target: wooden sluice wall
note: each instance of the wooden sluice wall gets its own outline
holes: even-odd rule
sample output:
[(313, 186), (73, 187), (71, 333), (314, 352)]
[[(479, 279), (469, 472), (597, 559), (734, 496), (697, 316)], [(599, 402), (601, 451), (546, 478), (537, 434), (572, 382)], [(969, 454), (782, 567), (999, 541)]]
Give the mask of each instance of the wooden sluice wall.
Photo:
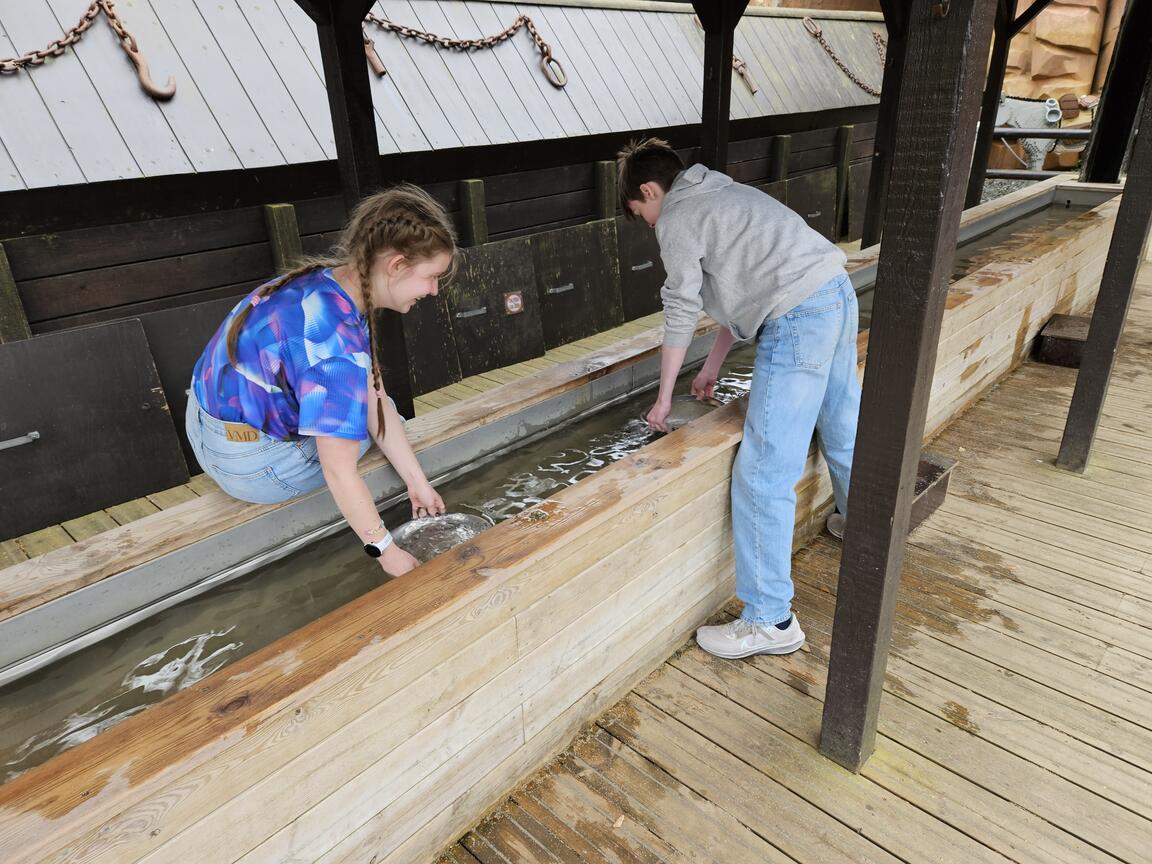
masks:
[[(304, 862), (422, 861), (457, 837), (525, 776), (566, 745), (573, 735), (627, 692), (733, 593), (727, 495), (730, 467), (742, 432), (739, 402), (671, 434), (401, 579), (395, 580), (0, 788), (0, 858), (7, 862)], [(965, 408), (1026, 354), (1035, 332), (1053, 312), (1082, 312), (1093, 300), (1117, 204), (1115, 198), (1072, 220), (1049, 247), (979, 269), (956, 284), (946, 313), (928, 432)], [(92, 576), (118, 567), (128, 541), (161, 533), (145, 519), (92, 541)], [(827, 481), (814, 456), (799, 488), (798, 521), (806, 537), (827, 505)], [(206, 496), (160, 514), (191, 533), (212, 529), (198, 521), (215, 504)], [(501, 395), (499, 388), (443, 414), (478, 422)], [(28, 561), (27, 576), (61, 577), (62, 560), (48, 554), (46, 567)], [(423, 419), (429, 438), (449, 433), (435, 414)], [(966, 220), (1027, 197), (1018, 194), (969, 213)], [(254, 518), (260, 508), (235, 508), (227, 518)], [(867, 249), (852, 264), (866, 268), (875, 258)], [(551, 380), (537, 399), (560, 386)], [(516, 399), (530, 398), (517, 383)]]

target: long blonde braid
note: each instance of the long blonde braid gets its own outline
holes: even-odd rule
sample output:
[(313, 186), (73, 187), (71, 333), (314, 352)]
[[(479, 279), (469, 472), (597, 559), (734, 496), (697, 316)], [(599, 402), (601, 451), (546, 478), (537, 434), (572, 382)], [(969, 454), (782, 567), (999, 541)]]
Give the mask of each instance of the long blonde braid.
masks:
[(229, 328), (226, 345), (230, 362), (236, 366), (236, 348), (240, 332), (253, 306), (293, 279), (320, 268), (351, 265), (357, 274), (369, 330), (372, 387), (377, 395), (377, 416), (379, 432), (383, 435), (385, 427), (380, 366), (377, 354), (377, 337), (369, 274), (378, 255), (387, 252), (398, 254), (413, 262), (446, 252), (451, 255), (455, 266), (456, 234), (450, 218), (442, 206), (425, 191), (411, 184), (402, 184), (373, 194), (362, 200), (352, 212), (332, 257), (307, 259), (260, 288), (249, 305), (236, 315)]

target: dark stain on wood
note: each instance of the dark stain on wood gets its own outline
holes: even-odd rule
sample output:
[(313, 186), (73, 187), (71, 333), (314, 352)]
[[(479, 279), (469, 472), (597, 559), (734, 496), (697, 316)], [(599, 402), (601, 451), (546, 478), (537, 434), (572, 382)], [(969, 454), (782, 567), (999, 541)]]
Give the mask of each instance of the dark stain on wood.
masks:
[(979, 734), (979, 728), (970, 718), (968, 709), (964, 706), (956, 702), (950, 700), (945, 703), (942, 709), (943, 716), (951, 723), (958, 728), (971, 734)]

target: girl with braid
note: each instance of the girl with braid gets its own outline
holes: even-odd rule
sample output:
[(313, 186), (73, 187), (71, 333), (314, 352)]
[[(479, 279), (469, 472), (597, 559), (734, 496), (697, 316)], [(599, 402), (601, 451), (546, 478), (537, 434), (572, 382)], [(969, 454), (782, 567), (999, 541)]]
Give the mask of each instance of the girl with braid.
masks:
[(396, 577), (418, 566), (416, 560), (393, 543), (356, 464), (374, 441), (407, 486), (414, 517), (444, 513), (444, 502), (428, 481), (405, 435), (402, 420), (381, 386), (373, 311), (382, 308), (405, 314), (421, 298), (438, 294), (438, 282), (452, 267), (456, 250), (454, 228), (442, 207), (418, 187), (406, 185), (375, 193), (356, 207), (332, 259), (311, 259), (253, 291), (233, 309), (212, 338), (195, 367), (186, 420), (189, 442), (203, 470), (229, 495), (252, 503), (279, 503), (326, 485), (346, 520), (387, 573)]

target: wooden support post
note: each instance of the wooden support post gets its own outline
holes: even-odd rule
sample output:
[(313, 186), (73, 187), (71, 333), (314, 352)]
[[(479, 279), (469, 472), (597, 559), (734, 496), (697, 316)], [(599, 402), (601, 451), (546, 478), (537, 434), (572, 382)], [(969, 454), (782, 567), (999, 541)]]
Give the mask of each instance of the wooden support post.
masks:
[[(370, 80), (364, 50), (363, 20), (374, 0), (296, 0), (316, 23), (337, 153), (343, 199), (348, 210), (381, 185), (381, 166)], [(411, 419), (415, 413), (403, 324), (399, 313), (384, 310), (377, 318), (378, 349), (385, 389), (394, 400), (401, 415)]]
[(1093, 133), (1086, 148), (1082, 179), (1088, 182), (1114, 183), (1118, 181), (1140, 106), (1144, 83), (1152, 66), (1152, 2), (1130, 2), (1125, 9), (1110, 62), (1100, 105), (1095, 113)]
[(820, 746), (821, 752), (853, 771), (859, 770), (873, 749), (896, 598), (943, 312), (957, 239), (987, 51), (995, 8), (984, 0), (952, 0), (937, 4), (916, 1), (908, 5), (906, 77), (898, 101), (891, 195), (876, 281), (875, 302), (850, 492), (847, 530), (841, 563)]
[(295, 266), (304, 256), (294, 206), (289, 204), (270, 204), (264, 206), (264, 216), (275, 267), (278, 272), (286, 272)]
[(1013, 20), (1010, 29), (1010, 37), (1016, 36), (1043, 11), (1050, 5), (1051, 0), (1034, 0), (1031, 6)]
[(791, 136), (786, 134), (774, 136), (772, 147), (769, 170), (769, 179), (773, 182), (787, 181), (789, 174), (789, 165), (791, 153)]
[(488, 227), (486, 215), (486, 201), (484, 183), (479, 179), (468, 179), (459, 181), (459, 190), (462, 219), (462, 241), (465, 246), (478, 246), (488, 242)]
[(705, 32), (704, 82), (702, 108), (702, 130), (700, 161), (710, 168), (720, 171), (727, 170), (734, 30), (748, 4), (748, 0), (693, 0), (693, 6)]
[(617, 167), (614, 161), (597, 161), (595, 174), (597, 206), (596, 210), (598, 219), (612, 219), (616, 217), (618, 204), (617, 175)]
[(1085, 469), (1095, 435), (1138, 272), (1142, 262), (1142, 251), (1152, 225), (1152, 69), (1145, 80), (1143, 110), (1133, 144), (1128, 173), (1082, 358), (1056, 464), (1065, 469), (1081, 472)]
[(1015, 14), (1016, 0), (999, 0), (996, 16), (994, 42), (983, 97), (979, 127), (971, 167), (965, 204), (966, 208), (978, 205), (981, 201), (993, 139), (993, 134), (1005, 77), (1007, 58), (1012, 38), (1010, 30)]
[(904, 72), (906, 14), (899, 0), (883, 0), (882, 5), (887, 31), (887, 47), (871, 169), (861, 244), (865, 248), (880, 242), (896, 144), (896, 113)]
[(837, 172), (835, 223), (834, 233), (836, 241), (845, 236), (848, 230), (848, 187), (852, 151), (854, 127), (849, 125), (839, 127), (836, 140), (836, 153), (835, 157)]
[(12, 271), (2, 244), (0, 244), (0, 344), (31, 338), (31, 331)]

